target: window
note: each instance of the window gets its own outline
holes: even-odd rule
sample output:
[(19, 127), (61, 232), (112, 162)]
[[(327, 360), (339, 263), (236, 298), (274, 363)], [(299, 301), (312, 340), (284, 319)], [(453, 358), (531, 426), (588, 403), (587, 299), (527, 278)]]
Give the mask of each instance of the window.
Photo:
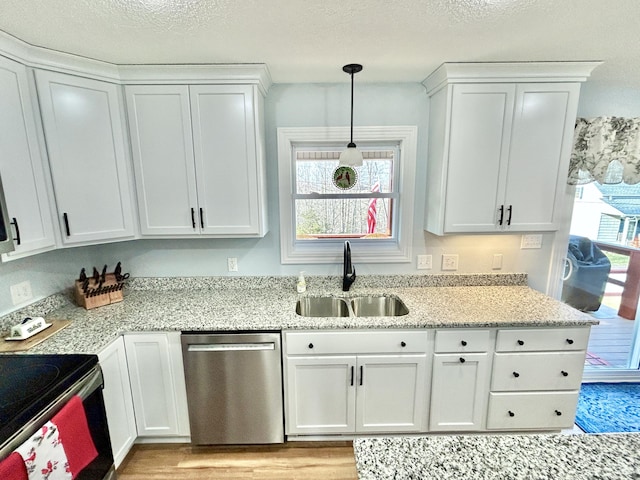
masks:
[(349, 131), (341, 128), (278, 128), (278, 144), (280, 192), (281, 263), (338, 263), (342, 261), (342, 245), (345, 240), (351, 241), (353, 259), (363, 262), (411, 262), (410, 247), (413, 217), (416, 145), (416, 127), (354, 127), (354, 137), (364, 157), (363, 166), (355, 168), (358, 179), (351, 189), (340, 189), (334, 184), (333, 173), (337, 167), (340, 153), (345, 147)]

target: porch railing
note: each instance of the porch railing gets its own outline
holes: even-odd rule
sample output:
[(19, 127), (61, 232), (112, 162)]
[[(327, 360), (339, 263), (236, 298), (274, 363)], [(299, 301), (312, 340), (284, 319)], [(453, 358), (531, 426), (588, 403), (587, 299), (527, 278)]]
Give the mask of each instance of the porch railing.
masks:
[(612, 268), (611, 273), (626, 274), (624, 281), (608, 276), (608, 282), (623, 287), (618, 315), (626, 319), (635, 320), (640, 294), (640, 249), (634, 247), (598, 241), (593, 242), (602, 250), (630, 257), (626, 268)]

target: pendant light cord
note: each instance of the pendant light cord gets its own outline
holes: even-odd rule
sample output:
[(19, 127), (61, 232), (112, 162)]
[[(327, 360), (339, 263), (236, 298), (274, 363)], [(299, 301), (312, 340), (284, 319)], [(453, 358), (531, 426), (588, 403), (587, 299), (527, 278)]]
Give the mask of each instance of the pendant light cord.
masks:
[(353, 121), (354, 99), (354, 73), (352, 70), (351, 75), (351, 114), (350, 135), (350, 142), (349, 146), (350, 148), (353, 144), (354, 148), (355, 146), (353, 143)]

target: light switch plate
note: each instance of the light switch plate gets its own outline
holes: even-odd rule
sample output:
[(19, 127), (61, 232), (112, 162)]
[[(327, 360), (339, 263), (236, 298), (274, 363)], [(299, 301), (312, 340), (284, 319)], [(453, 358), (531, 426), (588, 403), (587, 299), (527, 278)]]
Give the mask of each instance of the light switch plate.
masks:
[(16, 284), (10, 286), (11, 296), (13, 305), (16, 305), (24, 303), (32, 299), (33, 296), (30, 281), (27, 280), (20, 283)]
[(231, 272), (237, 272), (238, 270), (238, 265), (237, 258), (235, 257), (230, 257), (226, 260), (228, 260), (228, 271)]
[(494, 270), (498, 270), (502, 269), (503, 258), (503, 254), (494, 254), (493, 256), (492, 265), (492, 269)]
[(454, 271), (458, 269), (458, 254), (442, 254), (442, 271)]
[(529, 234), (527, 235), (522, 235), (521, 240), (521, 249), (540, 249), (542, 245), (542, 238), (543, 238), (542, 234)]
[(417, 258), (417, 269), (432, 269), (432, 255), (418, 255)]

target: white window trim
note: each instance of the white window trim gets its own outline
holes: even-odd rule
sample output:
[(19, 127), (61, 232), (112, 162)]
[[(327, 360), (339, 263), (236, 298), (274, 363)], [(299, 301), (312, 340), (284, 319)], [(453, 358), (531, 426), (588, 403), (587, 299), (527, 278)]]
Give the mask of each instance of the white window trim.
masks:
[[(306, 143), (311, 144), (348, 144), (350, 131), (348, 127), (292, 127), (294, 128), (277, 128), (278, 152), (280, 229), (281, 264), (305, 264), (338, 263), (342, 262), (342, 241), (328, 242), (296, 242), (293, 230), (295, 222), (294, 204), (293, 200), (294, 164), (292, 157), (293, 146)], [(404, 263), (412, 261), (412, 239), (414, 211), (417, 146), (417, 126), (373, 126), (369, 127), (354, 127), (354, 138), (359, 145), (397, 142), (401, 153), (399, 183), (398, 187), (399, 197), (396, 201), (400, 212), (397, 239), (389, 240), (350, 240), (353, 260), (365, 263)]]

